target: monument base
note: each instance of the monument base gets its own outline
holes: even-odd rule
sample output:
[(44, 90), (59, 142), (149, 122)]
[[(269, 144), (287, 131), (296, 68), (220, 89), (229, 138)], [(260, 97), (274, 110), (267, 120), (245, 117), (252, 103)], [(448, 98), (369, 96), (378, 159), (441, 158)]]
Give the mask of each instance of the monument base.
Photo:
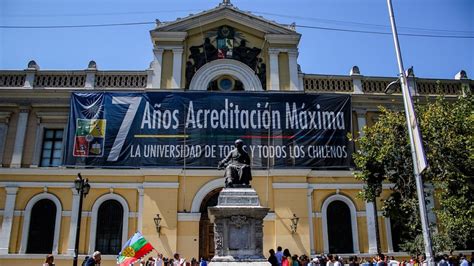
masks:
[(258, 196), (254, 189), (250, 188), (224, 188), (219, 195), (217, 206), (208, 208), (208, 212), (210, 219), (214, 224), (215, 255), (210, 262), (211, 266), (227, 266), (245, 265), (266, 266), (270, 265), (263, 255), (263, 218), (267, 215), (269, 208), (261, 207)]

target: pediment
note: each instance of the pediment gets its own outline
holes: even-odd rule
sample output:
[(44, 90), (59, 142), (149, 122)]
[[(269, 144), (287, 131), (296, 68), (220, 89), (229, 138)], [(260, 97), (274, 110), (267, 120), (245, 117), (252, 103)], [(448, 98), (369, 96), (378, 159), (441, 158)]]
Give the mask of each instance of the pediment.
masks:
[(226, 5), (222, 4), (213, 9), (207, 10), (197, 14), (193, 14), (175, 21), (163, 23), (159, 23), (155, 29), (150, 31), (151, 35), (158, 32), (186, 32), (196, 28), (222, 20), (229, 20), (254, 29), (260, 31), (265, 34), (292, 35), (300, 36), (293, 27), (287, 25), (279, 24), (275, 22), (253, 14), (249, 12), (242, 11), (232, 5)]

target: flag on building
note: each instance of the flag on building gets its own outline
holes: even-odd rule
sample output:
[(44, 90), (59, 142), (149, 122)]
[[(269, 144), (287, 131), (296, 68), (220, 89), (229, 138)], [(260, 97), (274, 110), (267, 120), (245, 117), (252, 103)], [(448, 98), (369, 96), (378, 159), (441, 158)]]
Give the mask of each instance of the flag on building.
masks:
[(144, 238), (140, 232), (136, 232), (124, 245), (117, 259), (117, 263), (120, 266), (128, 266), (134, 263), (144, 257), (154, 249), (150, 243)]

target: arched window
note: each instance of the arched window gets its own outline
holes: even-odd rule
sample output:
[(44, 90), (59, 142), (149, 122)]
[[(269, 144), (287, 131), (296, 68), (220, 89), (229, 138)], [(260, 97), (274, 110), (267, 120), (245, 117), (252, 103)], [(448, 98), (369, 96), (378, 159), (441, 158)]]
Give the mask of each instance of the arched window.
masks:
[(27, 246), (26, 249), (26, 253), (35, 254), (48, 254), (52, 253), (54, 240), (55, 230), (55, 225), (57, 209), (55, 203), (48, 199), (43, 199), (36, 202), (33, 207), (31, 211), (30, 221), (29, 225)]
[(339, 254), (348, 253), (359, 253), (358, 231), (356, 209), (354, 204), (350, 198), (340, 194), (336, 194), (329, 197), (325, 200), (322, 206), (323, 230), (324, 253), (335, 253)]
[(347, 253), (354, 253), (353, 244), (351, 223), (351, 219), (349, 207), (342, 201), (337, 200), (330, 203), (327, 209), (327, 219), (328, 229), (327, 231), (329, 243), (329, 252), (334, 254)]
[(123, 223), (123, 219), (124, 211), (121, 203), (116, 200), (107, 200), (101, 204), (98, 210), (97, 219), (96, 242), (96, 248), (94, 249), (101, 251), (102, 254), (112, 254), (117, 255), (121, 250), (122, 241)]
[(21, 243), (19, 253), (22, 254), (28, 253), (39, 254), (58, 254), (58, 247), (61, 222), (62, 207), (60, 201), (55, 195), (48, 193), (40, 193), (30, 199), (24, 210), (24, 217), (22, 231)]

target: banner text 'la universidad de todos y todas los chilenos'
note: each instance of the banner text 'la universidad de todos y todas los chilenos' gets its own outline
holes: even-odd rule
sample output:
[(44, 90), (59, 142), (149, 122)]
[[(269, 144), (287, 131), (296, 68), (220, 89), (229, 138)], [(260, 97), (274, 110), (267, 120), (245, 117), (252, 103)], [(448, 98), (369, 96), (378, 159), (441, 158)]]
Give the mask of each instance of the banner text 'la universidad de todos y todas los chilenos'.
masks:
[(119, 168), (164, 167), (215, 168), (220, 160), (224, 158), (232, 148), (236, 139), (242, 139), (252, 160), (252, 167), (256, 169), (277, 168), (349, 168), (351, 164), (352, 145), (347, 135), (351, 128), (351, 99), (349, 95), (314, 94), (294, 93), (289, 94), (269, 93), (163, 92), (93, 92), (93, 93), (72, 93), (67, 140), (64, 159), (64, 166), (85, 166)]

